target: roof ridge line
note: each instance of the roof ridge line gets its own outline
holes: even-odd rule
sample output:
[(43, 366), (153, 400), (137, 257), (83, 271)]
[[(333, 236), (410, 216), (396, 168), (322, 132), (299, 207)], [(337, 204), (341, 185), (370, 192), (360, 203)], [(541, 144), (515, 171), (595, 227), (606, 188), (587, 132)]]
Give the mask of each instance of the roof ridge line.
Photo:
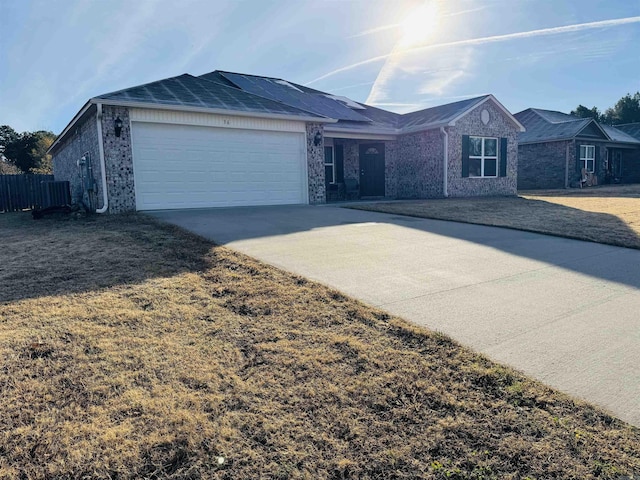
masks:
[[(226, 88), (235, 90), (240, 91), (245, 94), (251, 96), (263, 99), (273, 103), (286, 106), (305, 113), (310, 114), (319, 118), (331, 119), (331, 117), (312, 112), (271, 99), (263, 96), (246, 91), (238, 87), (233, 87), (219, 83), (209, 79), (198, 76), (194, 76), (190, 74), (186, 74), (197, 80), (215, 84)], [(232, 71), (227, 73), (233, 73)]]
[(145, 87), (152, 84), (168, 80), (170, 80), (185, 76), (193, 76), (188, 73), (184, 73), (179, 75), (165, 78), (142, 84), (124, 88), (114, 91), (101, 94), (96, 96), (90, 97), (90, 100), (95, 99), (99, 99), (107, 95), (112, 95), (116, 94), (135, 88)]

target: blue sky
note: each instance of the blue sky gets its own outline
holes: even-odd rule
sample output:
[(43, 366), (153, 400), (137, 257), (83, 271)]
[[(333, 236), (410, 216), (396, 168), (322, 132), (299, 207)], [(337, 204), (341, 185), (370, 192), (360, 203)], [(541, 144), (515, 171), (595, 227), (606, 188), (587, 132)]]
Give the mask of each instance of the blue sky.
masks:
[(531, 106), (566, 111), (580, 104), (605, 108), (613, 105), (622, 95), (640, 90), (640, 0), (288, 0), (0, 0), (0, 124), (9, 124), (19, 131), (45, 129), (59, 133), (88, 99), (96, 95), (185, 73), (197, 75), (218, 69), (283, 78), (401, 113), (492, 92), (512, 113)]

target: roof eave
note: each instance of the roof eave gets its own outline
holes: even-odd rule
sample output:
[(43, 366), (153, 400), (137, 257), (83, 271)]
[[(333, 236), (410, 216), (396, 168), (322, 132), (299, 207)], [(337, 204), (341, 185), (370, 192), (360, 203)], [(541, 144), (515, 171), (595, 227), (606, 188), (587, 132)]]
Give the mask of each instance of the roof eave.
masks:
[(417, 132), (435, 129), (446, 126), (451, 126), (450, 123), (445, 121), (446, 122), (440, 122), (436, 124), (429, 124), (400, 129), (399, 133), (404, 135), (405, 134), (417, 133)]
[(88, 110), (92, 105), (91, 101), (87, 101), (83, 107), (76, 114), (59, 135), (49, 148), (46, 153), (49, 154), (53, 151), (75, 124)]
[[(325, 135), (334, 138), (348, 138), (355, 139), (359, 138), (368, 139), (374, 137), (380, 140), (395, 140), (399, 134), (397, 130), (374, 129), (376, 128), (365, 129), (336, 128), (335, 124), (323, 128)], [(343, 134), (343, 137), (339, 136)]]
[(260, 112), (248, 112), (244, 111), (204, 107), (176, 105), (141, 102), (117, 100), (95, 97), (90, 100), (91, 103), (100, 103), (108, 105), (123, 106), (134, 108), (141, 108), (195, 112), (240, 116), (245, 117), (264, 118), (319, 123), (337, 123), (337, 119), (319, 116), (299, 116), (287, 114)]
[(518, 145), (527, 145), (531, 144), (548, 143), (566, 141), (571, 141), (575, 140), (575, 139), (574, 135), (570, 137), (566, 137), (555, 139), (546, 139), (527, 141), (518, 141)]

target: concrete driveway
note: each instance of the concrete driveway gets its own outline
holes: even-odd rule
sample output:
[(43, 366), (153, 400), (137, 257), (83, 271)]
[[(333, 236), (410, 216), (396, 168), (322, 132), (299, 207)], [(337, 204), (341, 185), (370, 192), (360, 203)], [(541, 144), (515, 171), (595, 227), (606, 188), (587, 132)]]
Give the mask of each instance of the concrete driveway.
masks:
[(373, 213), (328, 206), (289, 206), (153, 212), (154, 216), (279, 267), (329, 285), (353, 297), (428, 328), (444, 332), (460, 342), (535, 377), (549, 385), (600, 405), (630, 423), (640, 426), (640, 251), (505, 229)]

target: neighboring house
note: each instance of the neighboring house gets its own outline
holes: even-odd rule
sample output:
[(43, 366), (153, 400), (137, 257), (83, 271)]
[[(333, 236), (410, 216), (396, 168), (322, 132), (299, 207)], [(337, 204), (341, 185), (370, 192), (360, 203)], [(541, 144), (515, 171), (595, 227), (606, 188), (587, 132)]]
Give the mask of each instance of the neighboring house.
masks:
[(70, 180), (75, 200), (82, 199), (100, 212), (258, 205), (320, 203), (348, 198), (436, 198), (449, 196), (516, 195), (517, 135), (524, 128), (491, 94), (403, 115), (396, 114), (279, 79), (217, 71), (197, 77), (187, 74), (91, 98), (80, 110), (51, 147), (56, 180)]
[(640, 122), (634, 123), (615, 125), (616, 129), (620, 130), (626, 134), (631, 136), (640, 141)]
[(620, 129), (600, 124), (592, 119), (581, 118), (555, 111), (530, 108), (514, 115), (527, 129), (518, 135), (518, 189), (566, 188), (579, 185), (583, 177), (583, 168), (591, 184), (606, 183), (640, 183), (640, 139), (634, 138)]

